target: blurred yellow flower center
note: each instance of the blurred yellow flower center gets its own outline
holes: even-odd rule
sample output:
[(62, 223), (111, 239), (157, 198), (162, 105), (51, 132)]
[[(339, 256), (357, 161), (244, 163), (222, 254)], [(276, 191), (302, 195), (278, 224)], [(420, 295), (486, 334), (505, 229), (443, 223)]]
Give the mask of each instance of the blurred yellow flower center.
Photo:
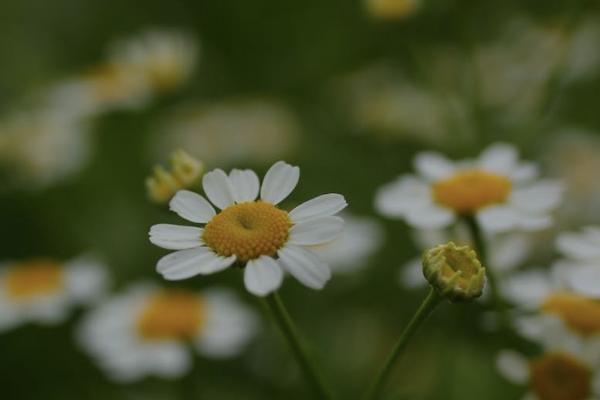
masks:
[(586, 335), (600, 332), (600, 302), (586, 297), (570, 293), (562, 292), (549, 296), (542, 305), (542, 310), (559, 316), (568, 326), (581, 334)]
[(35, 260), (26, 263), (15, 265), (9, 269), (5, 278), (6, 290), (7, 295), (12, 298), (18, 300), (25, 300), (39, 296), (49, 295), (60, 291), (63, 285), (64, 277), (64, 273), (59, 264), (49, 260)]
[(504, 202), (509, 196), (511, 189), (511, 182), (507, 177), (493, 173), (477, 170), (466, 170), (458, 173), (450, 177), (434, 183), (433, 188), (433, 196), (435, 201), (440, 204), (455, 210), (457, 213), (469, 215), (486, 206)]
[(158, 293), (151, 297), (137, 320), (137, 327), (139, 335), (148, 340), (185, 340), (190, 339), (196, 336), (202, 324), (204, 315), (204, 307), (200, 299), (196, 294), (182, 290), (165, 290)]
[(547, 354), (531, 362), (530, 367), (530, 383), (531, 389), (537, 396), (541, 400), (584, 400), (589, 398), (591, 376), (590, 369), (572, 357), (562, 354)]
[(269, 203), (258, 201), (256, 202), (249, 202), (233, 205), (225, 209), (214, 217), (205, 226), (202, 238), (205, 243), (218, 254), (224, 256), (236, 255), (241, 262), (257, 258), (263, 255), (274, 255), (287, 241), (289, 234), (289, 230), (292, 225), (288, 213)]

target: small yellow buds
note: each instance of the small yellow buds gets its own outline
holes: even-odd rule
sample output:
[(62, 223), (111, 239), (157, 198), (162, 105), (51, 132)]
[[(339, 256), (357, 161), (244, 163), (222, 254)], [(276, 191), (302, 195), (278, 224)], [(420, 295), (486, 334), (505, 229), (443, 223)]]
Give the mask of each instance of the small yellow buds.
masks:
[(436, 246), (426, 251), (423, 256), (423, 272), (425, 277), (428, 281), (442, 296), (447, 298), (451, 301), (468, 301), (476, 298), (480, 296), (485, 285), (485, 269), (481, 264), (474, 250), (467, 246), (458, 246), (452, 242)]
[(203, 171), (203, 166), (202, 162), (192, 157), (182, 150), (176, 150), (171, 157), (171, 168), (170, 172), (161, 166), (155, 166), (152, 177), (147, 178), (146, 183), (148, 194), (151, 200), (157, 203), (167, 203), (177, 191), (183, 189), (190, 188), (199, 181)]

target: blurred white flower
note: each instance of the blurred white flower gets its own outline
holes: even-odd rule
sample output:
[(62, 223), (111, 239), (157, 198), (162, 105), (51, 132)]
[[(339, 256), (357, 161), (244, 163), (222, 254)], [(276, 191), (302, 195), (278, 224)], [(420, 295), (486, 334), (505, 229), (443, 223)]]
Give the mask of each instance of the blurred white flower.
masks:
[[(485, 267), (495, 271), (498, 276), (502, 278), (513, 271), (523, 263), (531, 253), (533, 244), (530, 235), (517, 232), (502, 234), (486, 234), (486, 241), (489, 245), (488, 252), (488, 263)], [(413, 235), (418, 248), (422, 251), (448, 241), (452, 241), (460, 245), (466, 245), (473, 246), (471, 238), (467, 229), (464, 225), (456, 225), (452, 229), (422, 230), (416, 230)], [(410, 288), (423, 287), (427, 285), (423, 276), (421, 257), (416, 257), (401, 267), (398, 277), (401, 285)]]
[(295, 146), (299, 133), (299, 127), (296, 117), (282, 104), (271, 100), (261, 99), (245, 99), (224, 101), (208, 104), (187, 105), (178, 109), (162, 124), (160, 137), (154, 147), (157, 154), (163, 153), (165, 148), (182, 148), (198, 157), (208, 164), (230, 163), (239, 161), (252, 162), (272, 162), (291, 153)]
[(338, 237), (329, 243), (311, 247), (312, 250), (331, 267), (333, 273), (350, 273), (355, 271), (368, 265), (368, 259), (382, 244), (384, 237), (384, 233), (380, 224), (375, 219), (345, 214), (341, 214), (344, 221), (344, 229)]
[[(151, 243), (166, 249), (179, 250), (160, 259), (157, 265), (157, 271), (169, 280), (182, 280), (198, 275), (206, 275), (218, 272), (230, 267), (236, 262), (244, 268), (244, 282), (248, 291), (259, 296), (264, 296), (277, 290), (282, 283), (285, 270), (304, 285), (313, 289), (322, 289), (331, 277), (331, 270), (309, 247), (330, 242), (342, 232), (344, 220), (334, 215), (345, 208), (347, 204), (343, 196), (338, 194), (325, 194), (304, 202), (289, 212), (276, 207), (294, 190), (299, 180), (300, 169), (278, 160), (267, 172), (261, 185), (255, 171), (234, 169), (228, 175), (222, 170), (216, 169), (203, 175), (203, 189), (211, 204), (200, 194), (184, 190), (177, 192), (170, 203), (170, 208), (180, 216), (191, 222), (203, 224), (203, 228), (165, 224), (154, 225), (149, 233)], [(217, 213), (211, 203), (221, 210)]]
[(65, 320), (74, 306), (89, 304), (104, 296), (107, 284), (107, 276), (105, 267), (95, 259), (83, 256), (68, 262), (62, 263), (48, 259), (35, 259), (17, 262), (4, 262), (0, 268), (0, 331), (4, 331), (26, 323), (32, 322), (50, 325), (57, 324)]
[(513, 146), (506, 144), (494, 144), (483, 151), (477, 159), (454, 162), (439, 153), (431, 152), (419, 153), (415, 159), (415, 168), (419, 175), (403, 175), (393, 182), (385, 185), (377, 191), (375, 202), (376, 209), (384, 216), (405, 219), (408, 224), (418, 229), (431, 229), (442, 228), (452, 225), (461, 217), (475, 217), (484, 230), (493, 233), (516, 231), (534, 231), (548, 228), (553, 222), (551, 214), (560, 202), (563, 187), (555, 181), (539, 180), (537, 166), (531, 162), (519, 162), (517, 150)]
[(564, 203), (559, 210), (561, 219), (566, 223), (574, 224), (585, 223), (600, 223), (600, 216), (597, 211), (600, 206), (600, 182), (596, 172), (600, 170), (600, 137), (594, 132), (573, 128), (564, 128), (554, 135), (550, 135), (542, 152), (542, 158), (545, 162), (549, 175), (559, 179), (565, 184)]
[(594, 227), (590, 226), (582, 229), (580, 233), (568, 232), (560, 234), (557, 238), (556, 244), (559, 251), (564, 258), (556, 262), (554, 267), (560, 270), (569, 288), (579, 294), (596, 299), (600, 299), (600, 227)]
[(121, 294), (108, 299), (86, 315), (77, 333), (82, 347), (93, 356), (111, 378), (121, 382), (132, 382), (148, 376), (157, 376), (163, 378), (175, 378), (181, 376), (191, 368), (192, 358), (188, 345), (192, 344), (202, 355), (214, 358), (232, 357), (240, 353), (257, 329), (257, 318), (229, 292), (221, 289), (213, 289), (198, 293), (182, 289), (159, 288), (151, 284), (135, 284)]
[(587, 400), (595, 400), (600, 399), (600, 371), (597, 358), (590, 360), (589, 353), (559, 350), (547, 352), (531, 360), (517, 352), (510, 350), (502, 350), (496, 358), (496, 365), (499, 372), (509, 381), (517, 385), (521, 385), (529, 389), (523, 400), (548, 400), (552, 399)]
[(89, 158), (90, 146), (90, 136), (85, 124), (53, 110), (40, 109), (11, 115), (4, 120), (0, 121), (0, 163), (9, 169), (8, 177), (17, 181), (22, 181), (32, 186), (45, 186), (56, 183), (73, 175), (81, 170)]

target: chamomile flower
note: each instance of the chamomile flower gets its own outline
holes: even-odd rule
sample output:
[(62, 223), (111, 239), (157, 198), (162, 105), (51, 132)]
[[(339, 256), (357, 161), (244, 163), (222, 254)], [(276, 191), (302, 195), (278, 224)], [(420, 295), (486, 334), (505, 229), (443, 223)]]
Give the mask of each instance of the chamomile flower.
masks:
[(26, 323), (33, 322), (48, 325), (58, 324), (67, 318), (71, 309), (75, 306), (89, 304), (99, 299), (105, 292), (107, 281), (106, 271), (103, 265), (90, 258), (83, 257), (64, 263), (49, 259), (37, 259), (15, 262), (5, 262), (0, 268), (0, 331), (4, 331)]
[(309, 247), (333, 241), (343, 229), (343, 219), (333, 215), (347, 206), (344, 196), (337, 194), (325, 194), (301, 204), (288, 213), (276, 206), (294, 190), (299, 178), (299, 168), (280, 161), (272, 166), (266, 174), (261, 185), (254, 171), (233, 169), (229, 175), (218, 168), (203, 175), (203, 189), (209, 200), (221, 211), (217, 213), (211, 204), (201, 195), (188, 191), (179, 191), (170, 202), (170, 208), (187, 221), (204, 224), (203, 228), (163, 224), (155, 225), (150, 230), (150, 241), (158, 246), (177, 251), (162, 258), (157, 265), (157, 269), (167, 280), (178, 280), (218, 272), (236, 264), (244, 267), (244, 280), (246, 288), (252, 293), (262, 297), (280, 288), (285, 270), (309, 288), (322, 289), (332, 274), (329, 268)]
[(502, 350), (496, 360), (497, 369), (507, 380), (514, 384), (528, 387), (527, 393), (522, 399), (527, 400), (595, 400), (600, 399), (600, 372), (597, 359), (590, 359), (589, 355), (584, 353), (561, 351), (546, 352), (540, 356), (530, 359), (517, 352), (510, 350)]
[(405, 175), (379, 189), (376, 196), (375, 203), (377, 210), (385, 216), (405, 219), (408, 224), (416, 228), (426, 229), (443, 228), (451, 225), (462, 217), (475, 217), (485, 231), (497, 233), (518, 230), (532, 231), (547, 228), (553, 223), (551, 213), (557, 206), (561, 196), (562, 188), (559, 183), (547, 180), (536, 180), (538, 173), (535, 165), (527, 162), (519, 162), (516, 148), (507, 144), (495, 144), (486, 149), (477, 159), (453, 162), (440, 154), (432, 152), (420, 153), (415, 160), (415, 165), (418, 175)]
[(140, 283), (132, 286), (123, 293), (107, 300), (87, 314), (78, 331), (78, 338), (83, 348), (93, 356), (110, 377), (117, 381), (128, 382), (139, 380), (147, 376), (156, 376), (164, 378), (173, 378), (181, 376), (191, 367), (192, 361), (189, 345), (193, 345), (202, 355), (214, 358), (232, 357), (240, 353), (257, 328), (255, 316), (228, 291), (215, 289), (199, 293), (182, 289), (161, 288), (148, 283)]

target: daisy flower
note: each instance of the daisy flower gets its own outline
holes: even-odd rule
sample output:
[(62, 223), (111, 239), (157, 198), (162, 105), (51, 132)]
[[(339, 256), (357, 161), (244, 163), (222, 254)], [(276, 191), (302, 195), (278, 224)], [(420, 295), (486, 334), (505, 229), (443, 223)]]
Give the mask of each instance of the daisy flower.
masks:
[(181, 289), (164, 289), (145, 282), (129, 287), (124, 293), (108, 299), (86, 315), (77, 333), (82, 347), (93, 356), (110, 377), (117, 381), (132, 382), (150, 375), (166, 378), (179, 377), (190, 369), (193, 360), (187, 345), (192, 344), (202, 355), (215, 358), (231, 357), (239, 353), (254, 333), (256, 326), (256, 317), (229, 292), (217, 289), (199, 293)]
[(600, 400), (600, 372), (597, 359), (584, 353), (563, 351), (559, 350), (545, 353), (538, 357), (530, 359), (517, 352), (510, 350), (503, 350), (498, 355), (496, 361), (497, 369), (509, 382), (522, 386), (527, 386), (528, 390), (523, 400)]
[(285, 270), (305, 285), (314, 289), (321, 289), (331, 277), (330, 269), (309, 247), (332, 241), (343, 229), (343, 219), (333, 215), (347, 206), (344, 196), (337, 194), (324, 194), (302, 204), (288, 212), (277, 207), (294, 189), (299, 179), (300, 169), (279, 160), (268, 170), (260, 186), (258, 176), (252, 171), (235, 169), (228, 175), (219, 168), (203, 175), (203, 186), (206, 196), (220, 211), (216, 212), (212, 205), (201, 195), (188, 191), (179, 191), (170, 202), (170, 208), (185, 220), (205, 225), (201, 228), (164, 224), (154, 225), (149, 232), (151, 242), (166, 249), (179, 250), (164, 257), (157, 263), (157, 271), (169, 280), (177, 280), (214, 273), (225, 269), (236, 263), (244, 268), (244, 280), (246, 288), (253, 294), (264, 296), (280, 288)]
[(497, 233), (518, 230), (534, 231), (549, 227), (552, 222), (551, 212), (558, 206), (562, 191), (561, 185), (556, 182), (547, 180), (537, 180), (538, 173), (535, 165), (527, 162), (519, 162), (516, 149), (508, 144), (495, 144), (486, 149), (477, 159), (453, 162), (438, 153), (426, 152), (416, 156), (415, 165), (418, 175), (405, 175), (379, 189), (376, 196), (375, 205), (378, 211), (385, 216), (405, 219), (408, 224), (416, 228), (425, 229), (443, 228), (449, 226), (462, 217), (474, 217), (485, 231)]
[(29, 322), (34, 322), (47, 325), (57, 324), (65, 320), (74, 306), (89, 304), (98, 299), (104, 294), (107, 284), (107, 277), (105, 267), (94, 260), (83, 257), (64, 263), (49, 259), (35, 259), (17, 262), (5, 262), (0, 268), (0, 332), (10, 329)]

